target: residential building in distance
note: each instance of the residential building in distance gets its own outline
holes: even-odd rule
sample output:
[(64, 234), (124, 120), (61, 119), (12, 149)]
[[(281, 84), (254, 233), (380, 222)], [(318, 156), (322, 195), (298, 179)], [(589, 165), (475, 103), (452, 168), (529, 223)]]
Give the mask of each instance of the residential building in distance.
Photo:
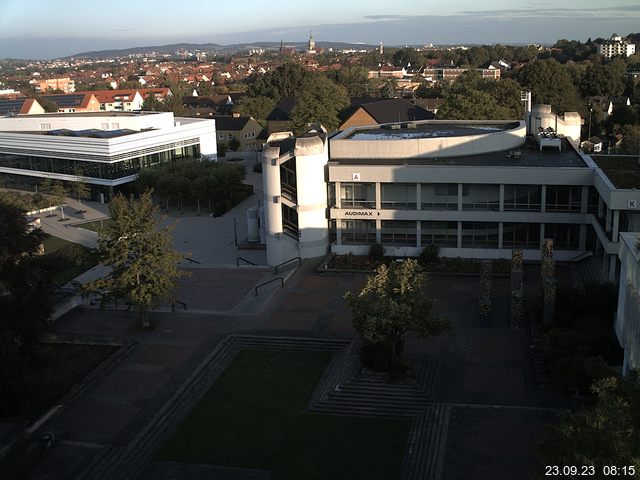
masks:
[(44, 109), (35, 99), (24, 97), (13, 97), (11, 98), (0, 98), (0, 117), (5, 116), (40, 114), (46, 113)]
[(75, 81), (68, 77), (61, 78), (57, 78), (45, 79), (37, 81), (35, 88), (39, 92), (45, 93), (51, 90), (60, 90), (65, 93), (71, 93), (75, 92)]
[(383, 124), (395, 122), (405, 122), (432, 119), (435, 119), (435, 114), (424, 109), (406, 100), (397, 98), (391, 99), (363, 99), (355, 98), (351, 100), (351, 107), (339, 127), (341, 131), (351, 127)]
[(598, 53), (608, 59), (614, 56), (632, 56), (635, 52), (635, 44), (628, 42), (621, 37), (614, 33), (610, 38), (603, 43), (598, 44)]
[(242, 116), (239, 114), (231, 115), (220, 115), (209, 117), (215, 119), (216, 125), (217, 139), (219, 143), (227, 143), (235, 138), (240, 142), (240, 146), (237, 151), (244, 152), (255, 152), (260, 150), (261, 144), (258, 139), (263, 128), (253, 117), (247, 116)]
[(58, 112), (63, 113), (86, 112), (97, 112), (101, 110), (100, 102), (92, 92), (75, 92), (77, 93), (59, 94), (44, 94), (40, 96), (50, 101), (58, 107)]
[(99, 102), (101, 111), (137, 111), (141, 110), (144, 99), (141, 93), (136, 89), (129, 89), (125, 90), (101, 90), (92, 92)]
[(68, 182), (82, 181), (92, 186), (94, 197), (99, 193), (111, 195), (116, 187), (134, 181), (140, 170), (155, 165), (191, 158), (210, 160), (217, 160), (215, 121), (186, 118), (175, 118), (171, 112), (88, 112), (84, 113), (54, 113), (0, 118), (0, 173), (6, 185), (35, 184), (46, 178)]

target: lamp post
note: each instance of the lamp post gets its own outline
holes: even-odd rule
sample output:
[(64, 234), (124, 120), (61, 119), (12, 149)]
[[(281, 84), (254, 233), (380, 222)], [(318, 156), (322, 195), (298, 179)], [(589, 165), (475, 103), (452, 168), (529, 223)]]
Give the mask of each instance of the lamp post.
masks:
[(592, 115), (592, 106), (593, 105), (589, 104), (589, 127), (588, 136), (588, 140), (590, 140), (591, 136)]

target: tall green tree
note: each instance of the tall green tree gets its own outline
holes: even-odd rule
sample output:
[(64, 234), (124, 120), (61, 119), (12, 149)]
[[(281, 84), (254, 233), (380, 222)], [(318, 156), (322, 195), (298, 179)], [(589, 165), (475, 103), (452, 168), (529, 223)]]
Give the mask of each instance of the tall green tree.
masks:
[(393, 263), (389, 266), (384, 264), (377, 268), (374, 275), (368, 278), (365, 287), (357, 294), (346, 292), (344, 299), (351, 308), (354, 328), (361, 334), (366, 343), (384, 352), (389, 373), (401, 370), (404, 341), (403, 337), (409, 332), (422, 338), (428, 338), (442, 333), (448, 326), (448, 322), (442, 319), (433, 312), (432, 302), (425, 291), (426, 274), (422, 272), (417, 260), (408, 259), (399, 264)]
[[(622, 466), (634, 468), (635, 474), (627, 474), (629, 478), (638, 478), (640, 474), (640, 411), (637, 407), (640, 403), (640, 383), (637, 372), (628, 379), (609, 377), (597, 381), (592, 388), (592, 392), (596, 397), (595, 403), (576, 412), (564, 416), (558, 424), (548, 430), (543, 444), (539, 447), (542, 465), (595, 466), (597, 474), (592, 478), (610, 478), (601, 471), (603, 466), (617, 466), (620, 472)], [(542, 473), (538, 478), (545, 478)]]
[(116, 195), (110, 204), (109, 211), (112, 220), (100, 234), (98, 242), (98, 250), (103, 264), (110, 268), (110, 273), (86, 286), (87, 292), (95, 293), (105, 301), (122, 298), (130, 306), (138, 311), (142, 327), (149, 327), (148, 312), (162, 301), (170, 299), (177, 280), (185, 274), (178, 267), (178, 262), (184, 257), (173, 249), (170, 227), (159, 229), (154, 218), (155, 209), (151, 193), (147, 190), (138, 201), (128, 200), (121, 194)]
[(576, 111), (578, 107), (578, 95), (570, 76), (565, 67), (559, 63), (554, 59), (545, 59), (530, 62), (521, 70), (519, 77), (519, 83), (526, 89), (532, 91), (532, 99), (534, 104), (550, 104), (554, 112), (560, 114), (570, 111)]
[(307, 124), (318, 122), (325, 126), (328, 131), (332, 131), (337, 130), (339, 123), (338, 113), (349, 105), (349, 98), (345, 88), (324, 77), (318, 76), (310, 87), (303, 90), (297, 95), (296, 104), (291, 114), (291, 121), (295, 134), (305, 133)]
[(520, 98), (520, 86), (514, 80), (508, 79), (498, 81), (482, 78), (476, 71), (467, 71), (444, 89), (445, 103), (438, 109), (438, 118), (447, 119), (474, 119), (505, 120), (522, 118), (524, 111)]
[(55, 204), (59, 205), (60, 207), (62, 218), (63, 219), (65, 218), (64, 207), (64, 202), (66, 198), (68, 192), (66, 187), (60, 182), (54, 182), (51, 188), (50, 192), (53, 198)]
[(25, 217), (19, 208), (0, 200), (0, 389), (3, 393), (0, 397), (0, 411), (5, 407), (5, 403), (11, 399), (13, 391), (17, 388), (29, 354), (29, 347), (46, 328), (46, 323), (53, 309), (53, 293), (52, 282), (45, 260), (39, 253), (46, 234), (40, 229), (30, 227)]
[(583, 95), (588, 96), (604, 95), (607, 96), (621, 96), (625, 90), (627, 66), (624, 60), (617, 58), (606, 64), (591, 63), (587, 68), (582, 84)]

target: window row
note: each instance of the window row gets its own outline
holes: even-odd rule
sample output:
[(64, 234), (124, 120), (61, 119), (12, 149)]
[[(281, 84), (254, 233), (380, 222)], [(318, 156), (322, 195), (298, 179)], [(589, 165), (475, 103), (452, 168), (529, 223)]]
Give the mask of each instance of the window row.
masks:
[[(460, 192), (457, 183), (446, 183), (444, 184), (419, 184), (420, 192), (420, 208), (427, 210), (458, 210), (460, 202), (462, 210), (500, 211), (500, 185), (488, 184), (463, 184)], [(542, 211), (542, 185), (504, 185), (504, 197), (503, 210), (508, 211)], [(380, 183), (380, 208), (385, 209), (417, 209), (417, 199), (418, 187), (411, 183)], [(546, 186), (545, 211), (570, 212), (581, 212), (582, 186)], [(342, 208), (376, 208), (375, 183), (340, 183), (340, 200)], [(329, 196), (334, 198), (335, 194)]]
[[(420, 226), (420, 238), (422, 246), (433, 244), (442, 247), (457, 248), (459, 235), (462, 248), (480, 248), (499, 249), (500, 223), (490, 222), (461, 222), (461, 231), (458, 230), (458, 222), (421, 221)], [(540, 224), (526, 223), (502, 223), (502, 249), (539, 249), (541, 240), (541, 231)], [(418, 231), (416, 221), (384, 220), (381, 223), (380, 239), (383, 245), (396, 246), (416, 246)], [(372, 220), (341, 220), (341, 244), (370, 244), (376, 242), (376, 222)], [(555, 248), (561, 250), (579, 250), (580, 224), (545, 224), (544, 237), (553, 239)]]
[(0, 154), (0, 167), (34, 171), (108, 179), (116, 179), (136, 174), (142, 169), (155, 165), (172, 162), (182, 158), (198, 158), (200, 154), (199, 144), (192, 146), (178, 147), (168, 151), (160, 152), (110, 163), (63, 159), (9, 154)]

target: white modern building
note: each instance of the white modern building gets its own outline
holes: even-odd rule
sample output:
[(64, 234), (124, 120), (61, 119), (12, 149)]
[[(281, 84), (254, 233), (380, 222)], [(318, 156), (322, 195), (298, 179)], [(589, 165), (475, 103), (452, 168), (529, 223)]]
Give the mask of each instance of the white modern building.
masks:
[(598, 53), (608, 59), (614, 56), (624, 56), (629, 57), (635, 53), (635, 44), (623, 41), (621, 37), (615, 34), (613, 34), (611, 38), (603, 43), (598, 45)]
[(85, 113), (56, 113), (0, 118), (0, 172), (5, 184), (35, 183), (44, 178), (70, 182), (81, 181), (97, 187), (102, 193), (111, 193), (114, 187), (133, 181), (141, 169), (154, 165), (190, 158), (217, 160), (215, 121), (175, 117), (169, 112), (90, 112)]
[(326, 135), (317, 129), (298, 139), (288, 133), (271, 135), (263, 155), (266, 231), (269, 264), (274, 265), (294, 257), (320, 256), (329, 251), (339, 254), (367, 254), (372, 243), (381, 243), (389, 256), (417, 256), (426, 245), (437, 244), (445, 256), (469, 258), (510, 258), (512, 249), (523, 249), (525, 259), (538, 260), (544, 238), (553, 238), (556, 260), (571, 260), (591, 252), (602, 259), (602, 277), (612, 281), (616, 278), (620, 231), (640, 230), (640, 191), (623, 184), (615, 184), (605, 172), (617, 167), (605, 158), (589, 157), (578, 150), (580, 118), (575, 112), (556, 117), (547, 106), (533, 106), (528, 127), (525, 121), (425, 121), (347, 129), (326, 140)]
[(617, 313), (615, 323), (615, 331), (619, 342), (624, 351), (623, 374), (627, 374), (634, 369), (640, 367), (640, 253), (636, 247), (639, 241), (638, 234), (625, 232), (620, 235), (621, 239), (619, 258), (621, 262)]

